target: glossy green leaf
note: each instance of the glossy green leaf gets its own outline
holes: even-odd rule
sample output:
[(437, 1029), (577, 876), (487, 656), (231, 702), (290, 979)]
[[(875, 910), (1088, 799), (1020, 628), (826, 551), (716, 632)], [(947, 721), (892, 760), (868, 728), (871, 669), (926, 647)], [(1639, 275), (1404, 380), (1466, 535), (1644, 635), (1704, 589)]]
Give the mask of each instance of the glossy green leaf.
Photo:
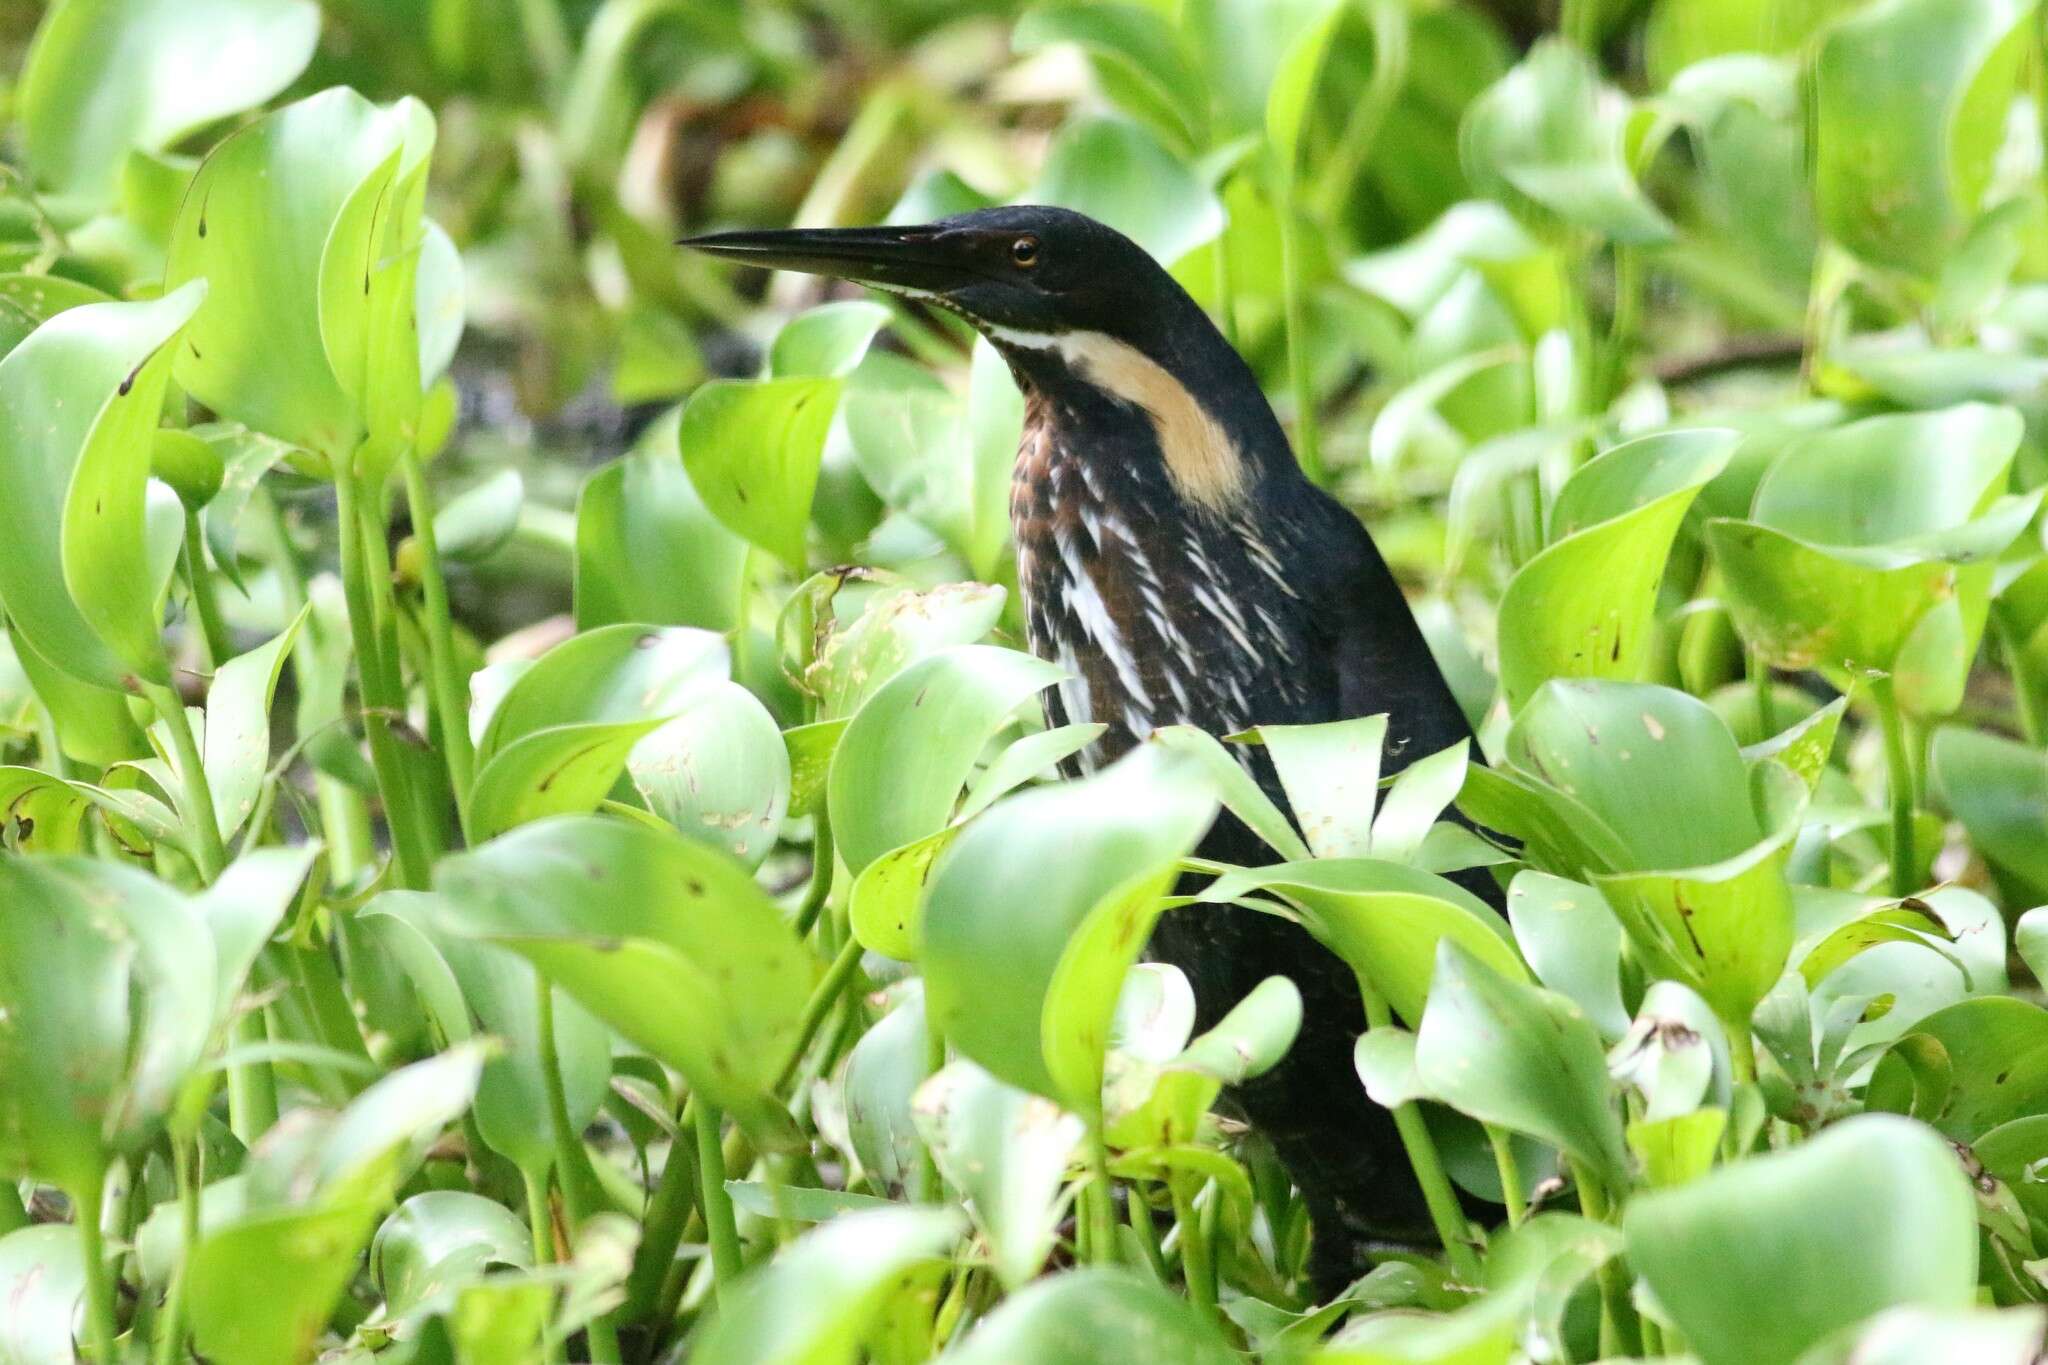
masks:
[(1738, 438), (1732, 432), (1702, 431), (1666, 432), (1622, 444), (1582, 466), (1562, 488), (1552, 512), (1553, 544), (1518, 569), (1501, 599), (1501, 679), (1511, 711), (1519, 708), (1542, 682), (1554, 677), (1641, 678), (1655, 645), (1652, 619), (1671, 544), (1698, 491), (1723, 468)]
[(81, 1359), (76, 1339), (83, 1336), (82, 1312), (85, 1295), (85, 1262), (77, 1229), (70, 1224), (44, 1224), (20, 1228), (0, 1238), (0, 1300), (9, 1304), (9, 1311), (0, 1321), (0, 1361), (8, 1365), (71, 1365)]
[(1110, 119), (1083, 118), (1070, 121), (1055, 139), (1028, 199), (1084, 212), (1123, 232), (1163, 263), (1170, 265), (1218, 234), (1224, 226), (1223, 206), (1197, 176), (1141, 126)]
[(724, 684), (693, 698), (681, 714), (636, 742), (626, 768), (650, 810), (686, 834), (722, 848), (750, 867), (757, 867), (773, 851), (791, 799), (790, 757), (772, 716), (754, 695), (736, 684)]
[(836, 379), (799, 378), (758, 381), (714, 381), (698, 389), (683, 412), (678, 432), (684, 467), (706, 508), (729, 530), (800, 571), (805, 563), (805, 535), (825, 439), (840, 398), (842, 382)]
[(1605, 83), (1580, 49), (1558, 38), (1539, 42), (1524, 61), (1467, 108), (1460, 135), (1460, 153), (1465, 172), (1476, 189), (1511, 206), (1533, 226), (1571, 225), (1627, 244), (1651, 244), (1669, 239), (1673, 227), (1647, 199), (1631, 173), (1625, 146), (1629, 111), (1627, 97)]
[(203, 298), (204, 287), (179, 291), (154, 302), (93, 305), (64, 311), (0, 361), (0, 497), (16, 512), (14, 547), (0, 561), (0, 595), (16, 628), (42, 657), (72, 677), (117, 690), (133, 675), (164, 683), (170, 677), (160, 641), (144, 518), (150, 447), (168, 375), (171, 344)]
[(1001, 616), (1006, 598), (1003, 588), (983, 583), (954, 583), (923, 592), (899, 590), (871, 600), (855, 620), (830, 635), (808, 671), (806, 682), (819, 697), (821, 721), (850, 716), (889, 680), (919, 658), (955, 646), (973, 644), (987, 636)]
[(460, 562), (475, 562), (487, 559), (508, 541), (515, 529), (524, 498), (524, 481), (516, 469), (504, 469), (457, 495), (437, 510), (434, 519), (435, 544), (443, 557)]
[(880, 855), (938, 831), (947, 821), (960, 791), (988, 739), (1026, 701), (1059, 678), (1061, 670), (1032, 656), (988, 646), (964, 646), (930, 656), (905, 668), (860, 706), (835, 752), (827, 793), (839, 856), (856, 875)]
[(845, 377), (858, 365), (876, 334), (890, 319), (889, 309), (872, 300), (856, 299), (827, 302), (792, 319), (782, 327), (771, 346), (768, 361), (768, 373), (770, 378), (821, 377)]
[(261, 105), (285, 88), (305, 67), (314, 50), (320, 23), (318, 7), (307, 0), (69, 0), (42, 25), (23, 72), (18, 107), (29, 161), (41, 186), (96, 207), (113, 201), (121, 166), (131, 151), (162, 152), (207, 123)]
[(867, 1175), (891, 1189), (905, 1189), (913, 1179), (921, 1150), (912, 1109), (914, 1094), (927, 1076), (927, 1043), (922, 988), (918, 985), (861, 1038), (849, 1052), (836, 1081), (851, 1145)]
[(178, 349), (173, 371), (179, 383), (217, 412), (256, 430), (334, 458), (350, 455), (367, 426), (367, 415), (335, 369), (326, 340), (344, 318), (323, 300), (323, 281), (341, 273), (344, 260), (358, 263), (346, 313), (356, 331), (367, 331), (370, 293), (362, 288), (380, 224), (357, 194), (374, 177), (394, 175), (411, 114), (405, 104), (384, 110), (339, 87), (299, 102), (247, 126), (223, 142), (205, 162), (183, 202), (170, 244), (167, 284), (205, 277), (210, 284), (207, 300)]
[(1955, 1141), (1967, 1143), (2002, 1124), (2041, 1112), (2048, 1103), (2048, 1010), (2013, 997), (1989, 996), (1961, 1001), (1920, 1019), (1873, 1073), (1866, 1098), (1870, 1108), (1902, 1113), (1913, 1108), (1913, 1084), (1907, 1055), (1915, 1046), (1930, 1050), (1942, 1063), (1948, 1080), (1927, 1121)]
[(1274, 74), (1265, 112), (1266, 135), (1285, 182), (1292, 183), (1299, 173), (1302, 143), (1315, 107), (1315, 95), (1327, 54), (1346, 9), (1343, 5), (1327, 5), (1322, 15), (1294, 37)]
[(206, 1357), (226, 1365), (269, 1365), (303, 1358), (356, 1271), (357, 1255), (370, 1233), (375, 1211), (371, 1204), (266, 1209), (204, 1238), (188, 1271), (187, 1306), (195, 1344)]
[(1107, 1045), (1107, 1027), (1124, 971), (1142, 947), (1158, 905), (1141, 890), (1161, 887), (1161, 878), (1209, 827), (1218, 804), (1183, 761), (1147, 745), (1090, 779), (1020, 793), (992, 807), (960, 834), (932, 878), (925, 912), (923, 954), (928, 1004), (949, 1042), (1013, 1086), (1072, 1102), (1092, 1102), (1092, 1095), (1065, 1095), (1050, 1058), (1054, 1042), (1045, 1032), (1052, 993), (1077, 969), (1068, 952), (1092, 922), (1104, 931), (1111, 920), (1123, 926), (1125, 939), (1078, 949), (1102, 962), (1123, 954), (1113, 973), (1103, 970), (1073, 1008), (1087, 1012), (1058, 1022)]
[(2048, 760), (2034, 747), (1961, 726), (1948, 726), (1937, 731), (1930, 746), (1929, 782), (1969, 834), (1972, 843), (1993, 866), (2025, 888), (2029, 899), (2048, 899)]
[(1226, 901), (1260, 890), (1276, 894), (1295, 910), (1304, 925), (1386, 999), (1395, 1012), (1411, 1024), (1421, 1020), (1443, 942), (1453, 942), (1496, 971), (1523, 981), (1527, 974), (1498, 915), (1457, 884), (1409, 866), (1372, 860), (1322, 859), (1317, 861), (1228, 873), (1203, 891), (1205, 900)]
[(1793, 1150), (1751, 1158), (1681, 1187), (1642, 1194), (1631, 1200), (1624, 1219), (1631, 1262), (1706, 1362), (1789, 1362), (1835, 1331), (1884, 1308), (1910, 1304), (1936, 1309), (1969, 1307), (1974, 1295), (1977, 1252), (1974, 1198), (1950, 1148), (1925, 1127), (1900, 1118), (1854, 1117)]
[(964, 1220), (953, 1209), (889, 1208), (835, 1218), (786, 1248), (769, 1264), (721, 1297), (717, 1315), (692, 1341), (690, 1357), (710, 1365), (753, 1365), (760, 1361), (848, 1358), (902, 1275), (918, 1263), (942, 1255), (964, 1230)]
[(968, 1060), (951, 1063), (918, 1088), (913, 1109), (916, 1126), (945, 1179), (965, 1196), (975, 1227), (987, 1241), (997, 1278), (1009, 1289), (1023, 1286), (1038, 1274), (1052, 1250), (1062, 1211), (1059, 1195), (1069, 1162), (1085, 1135), (1082, 1121), (1045, 1099), (1006, 1084)]
[(1628, 1030), (1629, 1017), (1622, 998), (1619, 968), (1622, 944), (1622, 928), (1598, 892), (1585, 885), (1530, 869), (1517, 874), (1508, 891), (1507, 912), (1517, 945), (1539, 982), (1576, 1002), (1610, 1043)]
[(625, 621), (729, 630), (734, 620), (739, 578), (748, 545), (708, 511), (677, 456), (679, 411), (672, 410), (651, 424), (629, 455), (592, 473), (583, 486), (577, 504), (574, 601), (577, 625), (584, 630)]
[(1057, 1361), (1065, 1365), (1112, 1365), (1137, 1359), (1172, 1360), (1190, 1365), (1227, 1365), (1239, 1358), (1190, 1303), (1130, 1271), (1091, 1267), (1051, 1277), (1012, 1295), (973, 1332), (963, 1349), (952, 1353), (962, 1365), (994, 1365), (1022, 1361)]
[(258, 648), (221, 664), (208, 691), (203, 763), (214, 801), (222, 837), (230, 839), (253, 812), (271, 756), (270, 711), (279, 676), (311, 608), (301, 611), (279, 635)]
[(1584, 1014), (1567, 999), (1497, 973), (1452, 941), (1439, 948), (1435, 977), (1416, 1034), (1416, 1073), (1430, 1093), (1470, 1116), (1550, 1142), (1614, 1182), (1625, 1180), (1628, 1166), (1621, 1128), (1608, 1094), (1606, 1067), (1599, 1037)]
[(372, 1243), (369, 1262), (373, 1279), (384, 1296), (386, 1315), (396, 1319), (438, 1299), (466, 1281), (499, 1267), (526, 1268), (533, 1262), (530, 1232), (516, 1214), (501, 1204), (466, 1190), (429, 1190), (408, 1198), (379, 1226)]
[(1161, 14), (1138, 4), (1086, 4), (1062, 0), (1028, 10), (1013, 31), (1012, 44), (1019, 53), (1032, 53), (1061, 42), (1076, 44), (1101, 66), (1116, 72), (1121, 104), (1184, 149), (1200, 149), (1207, 141), (1208, 107), (1198, 95), (1202, 85), (1194, 57), (1179, 30)]
[(1262, 726), (1258, 732), (1271, 757), (1296, 821), (1316, 858), (1366, 857), (1371, 855), (1373, 819), (1387, 718), (1382, 714), (1309, 726)]
[(610, 792), (636, 743), (721, 680), (728, 661), (724, 642), (708, 632), (689, 628), (652, 629), (623, 623), (586, 632), (558, 645), (518, 676), (483, 722), (477, 743), (478, 779), (470, 801), (471, 825), (480, 838), (546, 815), (590, 811)]
[(1829, 27), (1813, 60), (1814, 189), (1822, 221), (1832, 236), (1874, 263), (1933, 275), (1967, 227), (1991, 176), (2005, 109), (2015, 92), (2034, 6), (2030, 0), (1885, 0)]
[(561, 817), (528, 826), (440, 864), (441, 914), (450, 930), (511, 947), (612, 1027), (679, 1070), (720, 1108), (758, 1118), (774, 1103), (767, 1093), (791, 1044), (816, 968), (771, 900), (724, 854), (652, 825), (590, 817)]

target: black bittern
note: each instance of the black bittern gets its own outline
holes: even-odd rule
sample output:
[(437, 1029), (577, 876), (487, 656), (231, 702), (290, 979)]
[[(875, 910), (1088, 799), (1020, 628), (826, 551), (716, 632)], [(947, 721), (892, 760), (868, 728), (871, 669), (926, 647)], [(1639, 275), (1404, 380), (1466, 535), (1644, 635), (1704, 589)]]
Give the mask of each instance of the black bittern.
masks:
[[(1027, 401), (1011, 501), (1022, 602), (1031, 648), (1069, 675), (1046, 699), (1048, 723), (1102, 722), (1108, 729), (1072, 766), (1088, 772), (1131, 749), (1156, 727), (1185, 722), (1222, 737), (1262, 724), (1297, 725), (1387, 713), (1387, 772), (1472, 735), (1386, 563), (1355, 516), (1305, 477), (1252, 371), (1189, 295), (1138, 244), (1095, 220), (1060, 208), (1018, 206), (984, 210), (917, 227), (732, 232), (694, 238), (686, 245), (746, 264), (853, 280), (958, 314), (988, 339), (1008, 363)], [(1428, 1217), (1390, 1116), (1365, 1096), (1351, 1058), (1364, 1019), (1353, 973), (1300, 928), (1276, 916), (1235, 908), (1165, 916), (1150, 951), (1188, 975), (1205, 1028), (1269, 974), (1286, 974), (1302, 991), (1305, 1023), (1282, 1064), (1236, 1090), (1233, 1102), (1272, 1145), (1302, 1192), (1313, 1220), (1312, 1276), (1323, 1290), (1340, 1287), (1373, 1242), (1430, 1240)], [(1271, 861), (1249, 829), (1225, 815), (1201, 844), (1202, 857), (1239, 864)], [(1271, 762), (1255, 747), (1247, 755), (1268, 795), (1285, 804)], [(1482, 878), (1475, 887), (1498, 903), (1498, 890)]]

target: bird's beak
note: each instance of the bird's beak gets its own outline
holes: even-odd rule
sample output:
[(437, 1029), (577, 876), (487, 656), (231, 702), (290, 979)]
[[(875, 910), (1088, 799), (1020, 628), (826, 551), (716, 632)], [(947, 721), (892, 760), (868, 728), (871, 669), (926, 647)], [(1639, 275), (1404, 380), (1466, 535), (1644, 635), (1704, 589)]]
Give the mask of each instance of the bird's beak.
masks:
[(753, 266), (839, 278), (886, 289), (938, 295), (972, 282), (978, 276), (962, 259), (956, 246), (930, 227), (885, 227), (879, 228), (811, 229), (721, 232), (683, 239), (680, 245)]

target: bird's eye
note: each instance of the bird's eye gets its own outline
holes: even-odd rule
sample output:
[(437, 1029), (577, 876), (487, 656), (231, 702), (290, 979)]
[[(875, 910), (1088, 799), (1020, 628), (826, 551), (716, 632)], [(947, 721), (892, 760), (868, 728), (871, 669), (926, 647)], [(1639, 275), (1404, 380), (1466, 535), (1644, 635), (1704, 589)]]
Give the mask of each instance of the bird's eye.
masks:
[(1015, 239), (1011, 245), (1010, 254), (1014, 265), (1023, 268), (1029, 268), (1037, 264), (1040, 256), (1040, 245), (1037, 239), (1031, 236), (1022, 236)]

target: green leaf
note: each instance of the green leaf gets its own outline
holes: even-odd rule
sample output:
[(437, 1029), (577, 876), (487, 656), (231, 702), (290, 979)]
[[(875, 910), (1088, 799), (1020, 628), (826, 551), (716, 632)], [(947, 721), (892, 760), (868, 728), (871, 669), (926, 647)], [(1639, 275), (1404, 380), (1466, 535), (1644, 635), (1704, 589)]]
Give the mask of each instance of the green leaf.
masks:
[(817, 969), (778, 910), (743, 869), (721, 853), (650, 824), (569, 815), (536, 823), (441, 863), (437, 878), (443, 920), (453, 932), (509, 946), (619, 1032), (684, 1074), (694, 1088), (724, 1109), (757, 1120), (778, 1109), (769, 1090), (793, 1041)]
[(315, 858), (322, 852), (318, 843), (305, 843), (289, 848), (259, 848), (244, 853), (231, 863), (214, 883), (193, 899), (192, 904), (208, 928), (216, 964), (213, 1018), (226, 1021), (252, 965), (295, 901)]
[(1584, 465), (1565, 484), (1552, 511), (1553, 543), (1518, 570), (1501, 598), (1500, 676), (1510, 710), (1518, 710), (1544, 681), (1554, 677), (1640, 678), (1648, 667), (1655, 642), (1654, 611), (1667, 557), (1681, 524), (1699, 490), (1723, 469), (1739, 438), (1735, 433), (1703, 430), (1659, 433), (1619, 445)]
[(855, 620), (830, 634), (807, 673), (806, 682), (819, 698), (820, 721), (850, 716), (888, 681), (919, 658), (955, 646), (973, 644), (988, 635), (1001, 617), (1007, 594), (1001, 587), (979, 583), (952, 583), (924, 592), (896, 591), (871, 600)]
[(593, 472), (583, 485), (577, 504), (574, 609), (579, 629), (623, 622), (697, 626), (720, 631), (732, 628), (746, 544), (707, 510), (677, 455), (680, 410), (671, 410), (652, 423), (628, 455)]
[(1679, 1188), (1641, 1193), (1630, 1202), (1624, 1219), (1629, 1259), (1706, 1362), (1790, 1362), (1831, 1333), (1885, 1308), (1908, 1304), (1938, 1309), (1969, 1307), (1974, 1296), (1977, 1259), (1976, 1202), (1951, 1149), (1924, 1126), (1887, 1116), (1865, 1116), (1839, 1123), (1796, 1149), (1747, 1159)]
[(1063, 42), (1080, 46), (1099, 66), (1115, 73), (1125, 108), (1185, 150), (1200, 150), (1207, 144), (1208, 110), (1195, 60), (1177, 27), (1152, 9), (1131, 3), (1078, 3), (1064, 0), (1032, 8), (1016, 23), (1011, 42), (1018, 53), (1032, 53)]
[(1102, 118), (1079, 118), (1066, 123), (1049, 149), (1038, 180), (1026, 198), (1083, 212), (1124, 233), (1168, 266), (1222, 232), (1225, 217), (1219, 200), (1197, 175), (1139, 125)]
[(758, 867), (774, 849), (791, 799), (790, 757), (773, 717), (752, 693), (736, 684), (715, 685), (689, 702), (682, 713), (636, 742), (627, 761), (627, 770), (650, 810), (687, 835), (721, 848), (749, 867)]
[(916, 520), (965, 556), (974, 538), (973, 465), (961, 457), (967, 441), (964, 400), (943, 389), (859, 384), (850, 389), (843, 404), (845, 429), (861, 476), (888, 506)]
[(1052, 1249), (1062, 1212), (1059, 1195), (1068, 1165), (1084, 1136), (1083, 1122), (1045, 1099), (1006, 1084), (969, 1061), (959, 1059), (936, 1073), (917, 1090), (913, 1110), (916, 1126), (946, 1181), (963, 1194), (976, 1229), (988, 1243), (995, 1273), (1006, 1289), (1022, 1287), (1039, 1273)]
[(970, 363), (966, 418), (971, 475), (970, 516), (971, 529), (967, 557), (975, 577), (986, 579), (994, 578), (1005, 561), (1010, 535), (1009, 504), (1012, 481), (1025, 413), (1025, 402), (1004, 359), (985, 338), (977, 338)]
[(1964, 826), (1974, 847), (1999, 871), (2024, 889), (2021, 902), (2048, 900), (2048, 759), (2035, 747), (1963, 726), (1946, 726), (1936, 732), (1930, 747), (1928, 778), (1944, 804)]
[(1528, 869), (1516, 875), (1507, 892), (1507, 911), (1516, 942), (1537, 979), (1546, 987), (1575, 1001), (1609, 1041), (1618, 1040), (1628, 1029), (1630, 1019), (1622, 999), (1620, 976), (1622, 928), (1598, 893), (1589, 886)]
[(1605, 1062), (1598, 1034), (1578, 1007), (1565, 998), (1499, 974), (1452, 941), (1439, 947), (1435, 978), (1416, 1035), (1416, 1072), (1431, 1094), (1472, 1117), (1539, 1138), (1560, 1148), (1613, 1182), (1625, 1183), (1628, 1167), (1621, 1128), (1609, 1097)]
[[(1285, 859), (1303, 862), (1314, 856), (1284, 812), (1269, 798), (1247, 768), (1213, 736), (1192, 725), (1173, 725), (1154, 730), (1149, 741), (1176, 753), (1187, 754), (1200, 764), (1208, 781), (1216, 788), (1226, 808)], [(1268, 740), (1269, 745), (1286, 745), (1289, 739), (1276, 736)], [(1375, 744), (1371, 760), (1376, 764), (1378, 753)], [(1324, 727), (1297, 727), (1305, 731)], [(1298, 764), (1293, 770), (1299, 776), (1302, 770)]]
[(372, 1277), (384, 1299), (386, 1317), (395, 1320), (444, 1298), (454, 1288), (501, 1267), (526, 1268), (532, 1265), (532, 1239), (522, 1220), (503, 1205), (468, 1190), (429, 1190), (408, 1198), (378, 1227), (368, 1258)]
[(458, 562), (478, 562), (489, 558), (505, 545), (515, 531), (524, 496), (524, 480), (516, 469), (503, 469), (446, 502), (434, 515), (435, 544), (443, 558)]
[(1119, 1269), (1088, 1268), (1050, 1277), (1013, 1294), (974, 1330), (963, 1349), (952, 1353), (960, 1365), (1004, 1365), (1024, 1361), (1056, 1361), (1064, 1365), (1113, 1365), (1143, 1359), (1181, 1362), (1185, 1365), (1229, 1365), (1240, 1358), (1190, 1303), (1153, 1282)]
[(1552, 37), (1537, 43), (1523, 62), (1468, 106), (1460, 133), (1460, 156), (1466, 175), (1481, 194), (1505, 203), (1532, 228), (1575, 227), (1627, 244), (1656, 244), (1672, 237), (1673, 228), (1635, 183), (1627, 158), (1628, 99), (1617, 90), (1602, 83), (1598, 72), (1578, 46)]
[(478, 778), (470, 799), (471, 830), (481, 839), (547, 814), (588, 812), (610, 792), (636, 743), (721, 680), (728, 662), (725, 644), (717, 635), (693, 628), (658, 629), (622, 624), (590, 630), (558, 645), (518, 676), (487, 716), (477, 740)]
[[(335, 459), (349, 456), (368, 427), (367, 414), (336, 371), (326, 338), (347, 318), (366, 333), (372, 295), (364, 286), (373, 257), (377, 216), (358, 194), (372, 178), (394, 175), (412, 114), (405, 104), (384, 110), (339, 87), (302, 100), (243, 128), (220, 144), (202, 166), (181, 206), (170, 244), (165, 283), (171, 287), (201, 276), (209, 281), (207, 300), (177, 351), (173, 372), (181, 385), (216, 412), (266, 434)], [(345, 310), (323, 300), (323, 282), (343, 273), (343, 261), (357, 263)]]
[(1267, 748), (1295, 818), (1316, 858), (1357, 858), (1371, 855), (1372, 827), (1387, 716), (1373, 715), (1354, 719), (1303, 726), (1261, 726), (1256, 733)]
[(113, 202), (121, 167), (131, 151), (161, 152), (208, 123), (262, 105), (292, 82), (312, 57), (320, 27), (319, 8), (308, 0), (68, 0), (43, 22), (22, 74), (17, 108), (31, 168), (40, 186), (95, 208)]
[(254, 810), (271, 757), (270, 714), (273, 697), (282, 668), (310, 611), (310, 606), (302, 610), (282, 632), (261, 647), (221, 664), (208, 691), (203, 764), (212, 792), (222, 839), (231, 839)]
[(986, 811), (957, 838), (931, 881), (924, 919), (923, 954), (928, 1004), (948, 1042), (1010, 1084), (1075, 1105), (1093, 1098), (1065, 1094), (1051, 1067), (1046, 1029), (1049, 1002), (1075, 936), (1096, 916), (1119, 917), (1131, 939), (1117, 946), (1128, 955), (1123, 966), (1096, 983), (1105, 989), (1089, 1003), (1088, 1016), (1063, 1019), (1059, 1027), (1098, 1033), (1103, 1046), (1123, 971), (1142, 947), (1151, 923), (1141, 888), (1155, 886), (1208, 828), (1218, 805), (1185, 761), (1146, 745), (1092, 778), (1023, 792)]
[(1981, 632), (1989, 599), (1993, 558), (2022, 532), (2039, 504), (2038, 495), (2000, 499), (2022, 428), (2013, 410), (1968, 404), (1935, 412), (1877, 417), (1811, 436), (1793, 445), (1762, 479), (1750, 521), (1709, 521), (1706, 539), (1726, 579), (1728, 606), (1743, 637), (1778, 666), (1892, 670), (1922, 616), (1952, 598), (1961, 614), (1959, 647), (1967, 658)]
[(1947, 1067), (1947, 1092), (1927, 1120), (1953, 1141), (1968, 1143), (1999, 1125), (2048, 1110), (2048, 1010), (2006, 995), (1961, 1000), (1920, 1019), (1873, 1071), (1865, 1102), (1872, 1109), (1903, 1113), (1913, 1108), (1910, 1069), (1902, 1052), (1917, 1046), (1931, 1050)]
[(301, 1358), (320, 1332), (355, 1272), (357, 1257), (374, 1221), (375, 1205), (358, 1203), (329, 1206), (265, 1209), (203, 1239), (188, 1270), (187, 1306), (195, 1343), (208, 1359), (227, 1365), (268, 1365)]
[(1831, 25), (1816, 48), (1812, 77), (1814, 186), (1822, 222), (1832, 236), (1871, 262), (1933, 277), (1967, 228), (1988, 184), (2029, 39), (2032, 0), (1885, 0)]
[(731, 532), (776, 555), (800, 574), (805, 562), (805, 536), (824, 443), (844, 385), (837, 379), (800, 378), (759, 381), (711, 381), (695, 391), (683, 413), (678, 432), (683, 464), (706, 508)]
[(1346, 6), (1333, 3), (1326, 6), (1322, 15), (1294, 37), (1274, 74), (1265, 112), (1266, 137), (1278, 162), (1283, 182), (1291, 186), (1300, 172), (1302, 143), (1315, 107), (1316, 91), (1331, 43), (1346, 12)]
[(1224, 874), (1201, 893), (1205, 901), (1225, 902), (1262, 890), (1281, 896), (1308, 929), (1387, 1000), (1396, 1014), (1413, 1024), (1421, 1019), (1443, 941), (1454, 942), (1496, 971), (1520, 980), (1527, 976), (1504, 925), (1490, 908), (1455, 883), (1412, 867), (1375, 860), (1321, 859)]
[(202, 286), (149, 302), (100, 304), (65, 310), (0, 361), (0, 498), (16, 517), (10, 552), (0, 558), (0, 596), (16, 629), (42, 658), (77, 680), (120, 690), (133, 675), (164, 684), (170, 680), (156, 618), (156, 582), (145, 532), (145, 498), (151, 439), (160, 412), (173, 343), (206, 292)]
[(1021, 705), (1061, 676), (1059, 668), (1027, 655), (990, 646), (962, 646), (919, 660), (888, 681), (856, 712), (834, 755), (827, 793), (839, 856), (856, 876), (880, 855), (936, 832), (947, 823), (961, 788), (988, 740)]
[(9, 1304), (9, 1312), (0, 1321), (0, 1360), (9, 1365), (71, 1365), (80, 1359), (75, 1337), (86, 1293), (85, 1260), (77, 1227), (69, 1224), (43, 1224), (16, 1229), (0, 1239), (0, 1300)]
[(927, 1040), (922, 985), (910, 988), (901, 1002), (862, 1036), (849, 1052), (835, 1084), (852, 1149), (867, 1174), (892, 1191), (906, 1188), (914, 1177), (921, 1149), (913, 1115), (913, 1096), (927, 1076)]
[(906, 1273), (917, 1264), (942, 1255), (964, 1230), (964, 1221), (955, 1210), (899, 1207), (845, 1215), (834, 1219), (780, 1251), (773, 1261), (721, 1293), (717, 1315), (693, 1338), (689, 1357), (706, 1365), (749, 1365), (770, 1360), (849, 1358)]
[(804, 377), (835, 378), (850, 375), (866, 353), (874, 337), (890, 318), (888, 307), (870, 300), (839, 300), (817, 306), (783, 324), (771, 347), (768, 360), (768, 376), (777, 379)]

